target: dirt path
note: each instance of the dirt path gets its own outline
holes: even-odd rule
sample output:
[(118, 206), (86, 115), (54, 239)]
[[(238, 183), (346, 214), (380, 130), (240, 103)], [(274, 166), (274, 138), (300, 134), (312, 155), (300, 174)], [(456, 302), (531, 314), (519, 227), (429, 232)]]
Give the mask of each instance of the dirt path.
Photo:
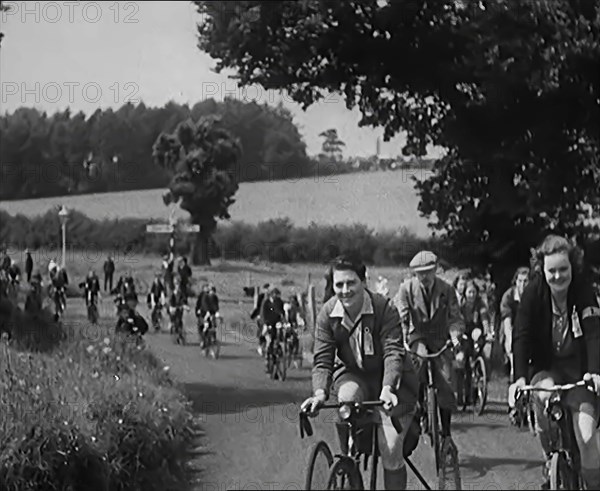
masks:
[[(190, 344), (184, 347), (174, 345), (167, 334), (148, 335), (148, 343), (155, 352), (171, 369), (172, 374), (181, 382), (198, 413), (205, 431), (198, 454), (191, 464), (200, 471), (195, 476), (195, 489), (210, 491), (253, 489), (302, 489), (306, 464), (311, 445), (319, 439), (325, 439), (336, 450), (331, 414), (323, 412), (314, 423), (315, 435), (302, 441), (299, 437), (297, 413), (300, 402), (310, 393), (310, 372), (308, 368), (293, 369), (285, 382), (269, 380), (264, 371), (264, 363), (256, 352), (252, 329), (232, 325), (221, 334), (222, 356), (219, 360), (206, 359), (200, 352), (195, 332), (191, 329), (188, 337)], [(541, 479), (539, 446), (532, 435), (509, 426), (503, 399), (506, 388), (505, 382), (494, 381), (491, 388), (491, 399), (487, 413), (480, 417), (459, 413), (454, 420), (453, 432), (460, 454), (463, 489), (539, 489)], [(413, 456), (413, 461), (431, 485), (434, 477), (431, 449), (423, 439)], [(424, 489), (410, 470), (409, 489)], [(242, 319), (243, 312), (231, 312), (225, 319)]]

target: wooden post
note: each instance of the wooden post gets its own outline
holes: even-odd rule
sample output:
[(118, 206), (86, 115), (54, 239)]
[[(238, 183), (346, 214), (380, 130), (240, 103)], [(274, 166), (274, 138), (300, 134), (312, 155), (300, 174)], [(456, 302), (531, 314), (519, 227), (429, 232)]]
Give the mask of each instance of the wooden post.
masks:
[(308, 288), (307, 306), (306, 313), (306, 321), (308, 329), (310, 333), (310, 337), (307, 343), (307, 351), (314, 354), (314, 343), (316, 323), (316, 318), (317, 314), (316, 312), (315, 291), (315, 287), (311, 284)]

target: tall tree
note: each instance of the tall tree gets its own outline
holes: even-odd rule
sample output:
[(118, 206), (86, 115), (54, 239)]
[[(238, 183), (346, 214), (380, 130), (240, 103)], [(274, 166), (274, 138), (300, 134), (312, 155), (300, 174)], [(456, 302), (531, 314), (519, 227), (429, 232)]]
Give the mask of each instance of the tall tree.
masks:
[(348, 108), (359, 107), (364, 125), (383, 126), (386, 140), (401, 129), (407, 132), (407, 153), (423, 156), (429, 143), (447, 148), (447, 155), (436, 163), (433, 176), (417, 184), (421, 213), (432, 219), (431, 226), (458, 245), (472, 248), (474, 258), (499, 262), (526, 262), (530, 248), (547, 229), (566, 232), (582, 229), (581, 204), (590, 203), (597, 215), (600, 211), (600, 79), (598, 69), (600, 54), (600, 3), (586, 0), (478, 0), (395, 1), (353, 0), (345, 2), (308, 0), (276, 2), (244, 1), (231, 8), (224, 2), (195, 2), (204, 21), (199, 27), (199, 47), (218, 60), (216, 69), (236, 68), (239, 84), (259, 84), (270, 89), (284, 89), (305, 108), (333, 90), (344, 95)]
[(200, 225), (200, 231), (192, 256), (193, 264), (210, 264), (208, 245), (210, 237), (216, 229), (217, 219), (230, 219), (228, 209), (235, 201), (233, 197), (237, 190), (236, 167), (241, 155), (241, 148), (237, 139), (222, 127), (219, 116), (204, 116), (195, 124), (191, 119), (178, 125), (173, 134), (161, 133), (153, 148), (153, 155), (157, 163), (171, 172), (172, 176), (168, 191), (163, 197), (165, 204), (180, 203), (180, 207), (190, 213), (192, 223)]
[(324, 138), (322, 145), (322, 150), (325, 155), (333, 161), (341, 160), (342, 148), (345, 144), (339, 137), (336, 129), (329, 129), (324, 131), (319, 134), (320, 137)]

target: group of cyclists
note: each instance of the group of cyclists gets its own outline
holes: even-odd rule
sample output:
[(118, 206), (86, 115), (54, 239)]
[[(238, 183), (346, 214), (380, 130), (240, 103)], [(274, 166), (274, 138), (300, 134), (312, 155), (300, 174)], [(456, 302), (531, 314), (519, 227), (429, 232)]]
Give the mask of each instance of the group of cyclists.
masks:
[[(568, 384), (563, 401), (571, 415), (568, 427), (579, 456), (577, 463), (571, 462), (587, 489), (600, 489), (600, 306), (592, 282), (572, 243), (563, 237), (550, 235), (540, 244), (530, 266), (517, 269), (511, 286), (501, 297), (499, 312), (493, 311), (494, 290), (488, 275), (482, 286), (468, 275), (459, 275), (452, 286), (437, 275), (438, 263), (436, 255), (428, 250), (418, 253), (409, 264), (413, 275), (403, 282), (393, 299), (367, 289), (365, 264), (353, 257), (341, 256), (334, 261), (327, 274), (330, 294), (319, 313), (314, 334), (313, 393), (301, 406), (303, 413), (314, 417), (333, 393), (340, 402), (382, 401), (378, 439), (384, 474), (384, 489), (405, 489), (407, 477), (404, 458), (414, 450), (418, 440), (412, 441), (407, 452), (404, 443), (411, 433), (397, 428), (412, 428), (422, 414), (426, 371), (424, 360), (434, 352), (440, 356), (430, 358), (439, 411), (441, 446), (453, 446), (451, 428), (452, 416), (458, 408), (456, 389), (457, 354), (465, 351), (464, 343), (483, 338), (491, 341), (495, 340), (495, 316), (499, 315), (500, 333), (510, 376), (508, 392), (509, 407), (513, 408), (524, 392), (530, 389), (534, 425), (539, 435), (545, 460), (542, 489), (550, 489), (550, 461), (557, 448), (552, 446), (547, 405), (556, 384)], [(492, 352), (488, 348), (483, 356), (489, 360)]]

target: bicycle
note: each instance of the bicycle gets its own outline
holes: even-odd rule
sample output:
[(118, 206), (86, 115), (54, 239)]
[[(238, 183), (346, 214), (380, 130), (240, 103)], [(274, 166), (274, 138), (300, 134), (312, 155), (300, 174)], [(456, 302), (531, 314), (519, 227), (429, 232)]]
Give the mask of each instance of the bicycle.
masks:
[(163, 306), (160, 300), (150, 299), (147, 305), (151, 313), (151, 322), (155, 332), (160, 332), (162, 328), (162, 324), (163, 320), (162, 310)]
[(97, 325), (99, 317), (98, 310), (96, 303), (96, 295), (93, 295), (91, 291), (87, 291), (87, 315), (88, 319), (92, 324)]
[(575, 489), (580, 490), (585, 489), (581, 472), (580, 455), (573, 428), (571, 412), (563, 405), (563, 393), (578, 387), (592, 387), (589, 383), (582, 380), (579, 382), (543, 388), (530, 385), (518, 388), (515, 394), (515, 406), (510, 411), (510, 418), (514, 425), (521, 427), (526, 421), (530, 431), (535, 437), (537, 433), (535, 426), (535, 413), (533, 409), (532, 392), (550, 392), (551, 394), (544, 406), (544, 412), (548, 417), (550, 442), (549, 465), (549, 475), (550, 489), (554, 490), (565, 489)]
[[(383, 405), (383, 401), (367, 401), (363, 402), (345, 402), (322, 405), (321, 409), (338, 409), (341, 422), (336, 423), (339, 427), (347, 429), (344, 440), (340, 440), (342, 452), (334, 455), (325, 441), (320, 440), (313, 446), (309, 457), (304, 489), (308, 490), (319, 489), (340, 489), (363, 490), (364, 486), (363, 477), (360, 469), (362, 458), (363, 470), (366, 471), (371, 457), (371, 466), (369, 480), (370, 490), (377, 490), (377, 475), (379, 456), (378, 437), (376, 428), (378, 420), (374, 413), (374, 409)], [(305, 436), (312, 436), (313, 430), (306, 412), (300, 411), (299, 417), (301, 439)], [(404, 459), (427, 490), (431, 489), (405, 453)], [(318, 465), (324, 463), (325, 482), (318, 482), (316, 478), (317, 470), (324, 465)]]
[(483, 352), (485, 345), (492, 340), (482, 335), (473, 340), (468, 335), (463, 335), (462, 339), (468, 344), (469, 355), (465, 357), (465, 368), (461, 370), (462, 377), (457, 381), (459, 384), (459, 394), (463, 393), (463, 412), (469, 404), (474, 414), (479, 416), (483, 414), (487, 400), (488, 390), (488, 378), (486, 364)]
[(66, 308), (66, 302), (64, 286), (59, 288), (54, 288), (53, 291), (52, 297), (55, 309), (55, 316), (54, 314), (55, 321), (58, 321)]
[(215, 326), (212, 316), (204, 320), (204, 326), (202, 330), (201, 339), (201, 347), (206, 358), (210, 355), (216, 360), (219, 356), (220, 350), (220, 346), (217, 339), (216, 324)]
[(426, 364), (427, 374), (426, 390), (423, 394), (423, 402), (419, 404), (418, 414), (420, 413), (422, 431), (429, 436), (431, 446), (434, 452), (435, 464), (438, 480), (438, 490), (450, 489), (461, 490), (461, 481), (457, 447), (451, 438), (441, 439), (440, 434), (441, 425), (440, 421), (437, 389), (434, 384), (433, 367), (433, 359), (437, 358), (453, 345), (450, 339), (442, 349), (434, 353), (420, 355), (413, 351), (407, 350), (413, 355), (424, 360)]
[(289, 323), (284, 323), (283, 327), (285, 335), (286, 350), (288, 354), (287, 361), (288, 369), (294, 363), (296, 368), (302, 368), (302, 357), (299, 348), (299, 339), (296, 328)]
[(185, 305), (170, 308), (171, 317), (172, 321), (171, 334), (175, 343), (185, 346), (186, 341), (183, 323), (183, 310), (189, 310), (189, 307)]
[(285, 381), (287, 373), (287, 365), (286, 360), (287, 352), (283, 331), (283, 327), (282, 323), (278, 322), (273, 330), (271, 327), (270, 331), (275, 331), (275, 335), (273, 337), (267, 350), (267, 370), (272, 380), (279, 379)]

